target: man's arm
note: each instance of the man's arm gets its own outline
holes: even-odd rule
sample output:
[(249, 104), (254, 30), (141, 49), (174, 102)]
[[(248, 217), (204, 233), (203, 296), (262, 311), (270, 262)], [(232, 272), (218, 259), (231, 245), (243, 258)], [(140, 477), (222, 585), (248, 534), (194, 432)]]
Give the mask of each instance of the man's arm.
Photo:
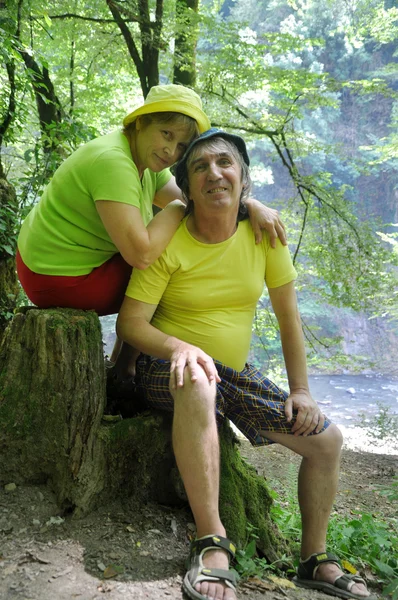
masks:
[(214, 380), (220, 381), (213, 359), (199, 348), (164, 333), (152, 326), (150, 322), (158, 305), (145, 303), (126, 296), (118, 316), (116, 328), (118, 337), (131, 346), (146, 354), (170, 361), (171, 384), (172, 388), (182, 387), (184, 370), (188, 367), (193, 382), (197, 379), (197, 369), (201, 367), (205, 371), (210, 382)]
[(305, 349), (300, 316), (298, 311), (296, 294), (293, 282), (277, 288), (268, 289), (273, 308), (279, 324), (283, 352), (290, 390), (290, 394), (286, 402), (285, 411), (287, 419), (291, 421), (293, 414), (293, 410), (297, 410), (297, 417), (292, 429), (295, 435), (307, 435), (313, 431), (319, 432), (324, 424), (324, 416), (316, 403), (311, 396), (309, 389)]

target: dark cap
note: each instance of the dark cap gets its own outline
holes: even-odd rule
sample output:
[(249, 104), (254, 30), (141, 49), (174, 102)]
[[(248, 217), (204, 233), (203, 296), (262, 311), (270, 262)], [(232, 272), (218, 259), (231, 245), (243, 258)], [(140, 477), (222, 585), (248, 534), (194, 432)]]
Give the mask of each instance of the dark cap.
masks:
[(246, 147), (245, 141), (239, 136), (225, 132), (225, 131), (215, 128), (210, 128), (192, 141), (188, 147), (184, 155), (177, 164), (175, 168), (176, 183), (180, 188), (182, 183), (186, 169), (186, 162), (193, 148), (199, 143), (212, 138), (219, 137), (228, 141), (234, 144), (243, 158), (245, 163), (249, 166), (250, 162)]

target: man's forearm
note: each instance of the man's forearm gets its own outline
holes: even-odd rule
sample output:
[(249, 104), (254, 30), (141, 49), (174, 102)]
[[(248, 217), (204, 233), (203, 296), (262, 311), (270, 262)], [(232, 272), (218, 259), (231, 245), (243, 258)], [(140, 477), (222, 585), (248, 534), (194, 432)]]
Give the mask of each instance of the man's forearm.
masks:
[(167, 335), (154, 327), (143, 319), (133, 317), (127, 318), (119, 316), (117, 323), (117, 335), (125, 342), (143, 353), (163, 359), (169, 360), (172, 354), (181, 342), (177, 338)]
[(288, 378), (289, 386), (291, 392), (301, 390), (309, 390), (306, 355), (300, 317), (298, 312), (294, 315), (285, 317), (279, 320), (281, 340), (285, 364)]

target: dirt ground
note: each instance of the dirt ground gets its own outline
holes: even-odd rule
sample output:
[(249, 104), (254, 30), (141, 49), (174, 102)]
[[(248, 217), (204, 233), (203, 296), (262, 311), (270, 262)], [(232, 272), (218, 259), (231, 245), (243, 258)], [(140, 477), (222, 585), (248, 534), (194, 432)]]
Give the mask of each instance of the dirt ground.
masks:
[[(14, 490), (12, 485), (0, 490), (0, 598), (7, 600), (21, 599), (44, 600), (119, 600), (157, 600), (182, 599), (181, 585), (190, 539), (194, 532), (192, 517), (187, 509), (177, 510), (157, 505), (135, 506), (132, 501), (116, 501), (79, 520), (59, 514), (51, 490), (46, 486), (17, 486)], [(355, 509), (365, 510), (375, 514), (396, 515), (396, 508), (377, 492), (377, 486), (390, 482), (392, 477), (398, 474), (398, 456), (361, 453), (345, 450), (343, 454), (341, 484), (334, 510), (347, 513)], [(263, 450), (252, 450), (248, 443), (242, 442), (242, 454), (278, 489), (281, 473), (290, 482), (297, 471), (298, 460), (284, 449), (276, 446)], [(257, 600), (320, 600), (328, 598), (320, 593), (294, 588), (288, 580), (263, 582), (255, 580), (249, 583), (241, 583), (238, 590), (240, 599)]]

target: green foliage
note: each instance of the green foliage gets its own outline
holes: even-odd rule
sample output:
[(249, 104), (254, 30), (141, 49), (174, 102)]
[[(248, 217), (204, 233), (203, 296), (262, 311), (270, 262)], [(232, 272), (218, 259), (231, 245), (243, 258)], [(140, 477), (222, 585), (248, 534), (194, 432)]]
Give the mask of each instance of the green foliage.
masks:
[(240, 578), (256, 577), (263, 578), (268, 572), (280, 572), (282, 565), (285, 569), (290, 560), (284, 555), (278, 560), (271, 563), (267, 563), (266, 559), (257, 557), (257, 552), (256, 543), (259, 538), (256, 532), (257, 528), (248, 523), (246, 528), (247, 532), (247, 539), (242, 549), (238, 549), (236, 553), (234, 565), (235, 570)]
[[(361, 567), (369, 567), (385, 586), (384, 594), (391, 594), (395, 600), (398, 577), (398, 520), (393, 518), (385, 518), (366, 513), (356, 513), (354, 518), (338, 515), (333, 515), (329, 522), (327, 538), (327, 546), (341, 558)], [(301, 522), (297, 498), (297, 492), (293, 486), (294, 480), (290, 473), (286, 484), (275, 482), (279, 487), (279, 493), (274, 492), (274, 503), (271, 510), (272, 517), (281, 531), (291, 543), (294, 554), (299, 555), (299, 543), (301, 535)], [(396, 482), (392, 482), (393, 487), (396, 487)], [(395, 488), (392, 494), (396, 494)]]
[(388, 444), (394, 449), (398, 450), (398, 414), (393, 412), (392, 409), (381, 401), (377, 401), (378, 413), (374, 416), (370, 422), (363, 413), (359, 414), (359, 426), (365, 429), (368, 437), (374, 442), (384, 442)]
[[(78, 114), (72, 119), (68, 118), (58, 124), (52, 123), (41, 136), (40, 142), (37, 138), (35, 145), (26, 147), (20, 161), (19, 170), (20, 175), (15, 182), (20, 201), (20, 215), (23, 219), (31, 208), (33, 204), (37, 201), (51, 177), (62, 161), (82, 144), (94, 138), (99, 133), (93, 128), (77, 120)], [(43, 148), (43, 142), (47, 148), (54, 148), (49, 151)]]
[(392, 502), (398, 502), (398, 476), (394, 476), (392, 482), (389, 487), (383, 486), (377, 486), (378, 489), (380, 494), (386, 497)]
[(339, 556), (355, 564), (359, 559), (363, 566), (368, 565), (384, 584), (390, 584), (398, 578), (398, 520), (390, 518), (385, 520), (368, 513), (358, 513), (357, 518), (347, 519), (340, 516), (334, 516), (330, 519), (328, 534), (328, 542), (335, 550)]
[(16, 237), (17, 215), (17, 208), (11, 205), (4, 205), (0, 204), (0, 255), (11, 257), (15, 255), (16, 245)]

